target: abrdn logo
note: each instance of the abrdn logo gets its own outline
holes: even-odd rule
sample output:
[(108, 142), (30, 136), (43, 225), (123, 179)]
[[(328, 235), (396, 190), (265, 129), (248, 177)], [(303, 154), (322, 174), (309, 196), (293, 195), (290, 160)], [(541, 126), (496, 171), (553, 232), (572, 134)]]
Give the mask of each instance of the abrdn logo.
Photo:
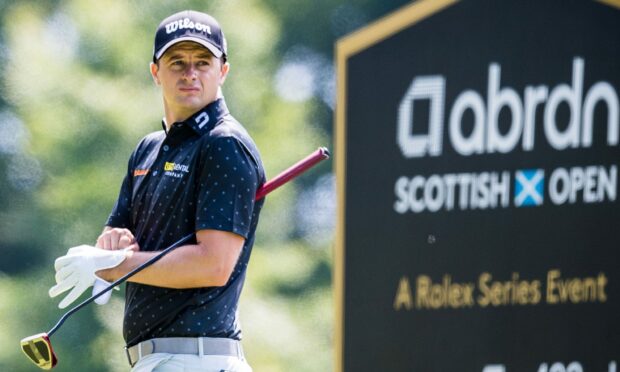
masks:
[[(467, 90), (459, 94), (449, 112), (448, 139), (453, 149), (462, 156), (490, 153), (507, 153), (512, 151), (520, 144), (522, 151), (534, 151), (535, 135), (535, 117), (537, 106), (544, 106), (543, 128), (547, 143), (555, 150), (564, 150), (570, 148), (587, 148), (592, 146), (593, 130), (606, 130), (606, 142), (608, 146), (619, 145), (619, 101), (617, 93), (613, 86), (605, 81), (596, 82), (589, 87), (584, 87), (584, 59), (575, 57), (572, 64), (572, 79), (570, 84), (560, 84), (552, 88), (546, 85), (526, 85), (522, 96), (510, 86), (501, 86), (501, 66), (496, 63), (490, 63), (488, 71), (488, 86), (486, 99), (477, 91)], [(439, 75), (415, 77), (400, 103), (398, 116), (397, 141), (404, 157), (415, 158), (427, 156), (440, 156), (443, 150), (444, 114), (446, 78)], [(428, 134), (413, 134), (413, 112), (416, 100), (430, 100)], [(507, 132), (501, 132), (497, 123), (501, 108), (507, 108), (511, 115), (511, 123)], [(607, 120), (594, 128), (593, 117), (595, 109), (600, 103), (606, 106)], [(568, 123), (558, 123), (556, 113), (561, 103), (566, 103), (570, 109), (570, 119)], [(462, 118), (469, 109), (473, 114), (474, 119), (473, 132), (466, 134), (463, 129)]]

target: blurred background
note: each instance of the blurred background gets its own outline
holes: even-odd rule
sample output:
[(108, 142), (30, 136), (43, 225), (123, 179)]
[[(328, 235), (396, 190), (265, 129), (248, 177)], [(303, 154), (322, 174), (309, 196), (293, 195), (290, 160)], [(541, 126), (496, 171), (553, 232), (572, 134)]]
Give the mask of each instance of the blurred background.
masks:
[[(57, 308), (58, 299), (49, 299), (47, 292), (54, 282), (53, 260), (74, 245), (94, 243), (118, 193), (130, 153), (143, 134), (161, 129), (162, 107), (160, 94), (148, 72), (155, 28), (163, 17), (187, 8), (209, 12), (220, 21), (228, 39), (231, 70), (224, 91), (231, 113), (247, 127), (260, 148), (269, 178), (320, 146), (331, 148), (335, 91), (333, 52), (335, 40), (404, 5), (406, 0), (358, 0), (120, 1), (57, 0), (53, 1), (0, 1), (0, 206), (0, 371), (37, 371), (20, 352), (20, 338), (49, 330), (64, 312)], [(332, 371), (333, 306), (331, 283), (332, 247), (335, 218), (335, 182), (330, 161), (270, 196), (263, 211), (241, 306), (246, 354), (255, 371)], [(110, 304), (101, 307), (92, 305), (73, 316), (52, 338), (60, 361), (57, 371), (128, 371), (121, 333), (123, 294), (115, 293)]]

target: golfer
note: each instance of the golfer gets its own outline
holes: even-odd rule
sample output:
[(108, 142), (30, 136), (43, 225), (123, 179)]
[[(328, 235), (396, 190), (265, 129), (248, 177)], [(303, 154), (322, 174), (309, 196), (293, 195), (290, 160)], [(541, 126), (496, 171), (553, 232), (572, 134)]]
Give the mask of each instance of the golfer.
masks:
[(238, 301), (244, 282), (262, 202), (254, 202), (256, 191), (265, 181), (263, 166), (256, 146), (246, 131), (229, 113), (221, 90), (230, 68), (225, 37), (218, 22), (209, 15), (194, 11), (183, 11), (164, 19), (156, 30), (153, 58), (150, 69), (153, 80), (161, 89), (163, 100), (163, 130), (146, 135), (131, 154), (119, 196), (95, 247), (85, 245), (71, 248), (66, 255), (56, 260), (56, 285), (49, 290), (52, 297), (71, 290), (59, 305), (62, 309), (74, 301), (97, 280), (114, 281), (153, 256), (156, 252), (194, 231), (195, 239), (191, 244), (178, 248), (148, 268), (130, 278), (127, 285), (123, 332), (129, 362), (135, 371), (252, 371), (245, 360), (241, 345), (241, 329), (238, 316)]

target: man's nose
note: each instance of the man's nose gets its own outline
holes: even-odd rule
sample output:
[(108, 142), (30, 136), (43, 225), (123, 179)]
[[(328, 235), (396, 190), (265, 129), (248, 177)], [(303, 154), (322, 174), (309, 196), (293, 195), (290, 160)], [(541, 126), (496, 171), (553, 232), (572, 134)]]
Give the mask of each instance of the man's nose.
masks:
[(195, 79), (196, 77), (197, 69), (195, 68), (197, 67), (192, 64), (187, 64), (187, 66), (184, 71), (184, 77), (191, 79)]

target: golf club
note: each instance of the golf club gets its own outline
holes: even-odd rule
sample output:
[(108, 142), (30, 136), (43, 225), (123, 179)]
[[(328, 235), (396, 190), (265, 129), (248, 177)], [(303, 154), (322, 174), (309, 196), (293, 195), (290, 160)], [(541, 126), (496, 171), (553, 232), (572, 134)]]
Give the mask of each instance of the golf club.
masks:
[[(21, 348), (25, 355), (36, 365), (42, 369), (48, 370), (53, 368), (57, 364), (58, 360), (53, 350), (51, 343), (50, 338), (71, 315), (134, 275), (148, 267), (173, 250), (187, 242), (194, 236), (194, 232), (185, 236), (122, 277), (115, 281), (98, 293), (90, 297), (71, 309), (62, 316), (54, 327), (46, 333), (41, 333), (27, 337), (21, 340)], [(274, 190), (301, 174), (321, 161), (329, 158), (330, 154), (327, 148), (321, 147), (306, 157), (262, 185), (257, 191), (255, 200), (260, 200)]]

